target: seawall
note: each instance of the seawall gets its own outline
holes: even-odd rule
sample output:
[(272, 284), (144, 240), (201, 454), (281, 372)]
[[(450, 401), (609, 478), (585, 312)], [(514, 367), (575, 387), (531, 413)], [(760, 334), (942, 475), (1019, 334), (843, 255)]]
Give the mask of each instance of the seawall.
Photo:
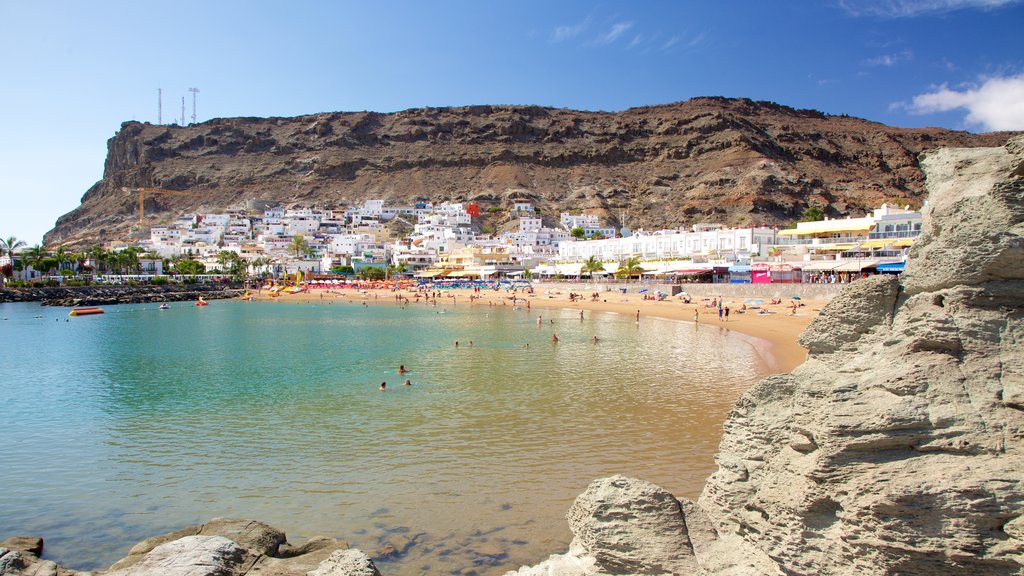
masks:
[(74, 287), (51, 287), (0, 289), (0, 302), (40, 302), (46, 306), (77, 306), (197, 300), (200, 296), (206, 299), (221, 299), (232, 298), (242, 295), (243, 289), (239, 284), (172, 284), (174, 285), (156, 286), (98, 285)]

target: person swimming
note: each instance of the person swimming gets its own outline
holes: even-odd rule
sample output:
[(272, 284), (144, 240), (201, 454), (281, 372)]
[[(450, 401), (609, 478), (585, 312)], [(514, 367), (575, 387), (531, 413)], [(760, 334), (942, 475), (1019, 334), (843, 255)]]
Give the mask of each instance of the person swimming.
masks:
[(404, 384), (406, 386), (411, 386), (411, 380), (409, 379), (407, 379)]
[(381, 391), (386, 391), (386, 382), (382, 382), (379, 389)]
[(398, 369), (398, 373), (399, 375), (404, 374), (409, 371), (405, 368), (404, 364), (401, 364)]

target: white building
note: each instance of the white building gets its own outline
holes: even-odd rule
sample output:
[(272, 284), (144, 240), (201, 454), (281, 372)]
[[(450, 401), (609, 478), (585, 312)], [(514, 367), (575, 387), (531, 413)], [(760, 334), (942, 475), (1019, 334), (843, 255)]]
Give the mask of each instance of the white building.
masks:
[(584, 261), (592, 257), (602, 261), (618, 261), (633, 257), (644, 259), (698, 258), (739, 260), (746, 259), (776, 243), (776, 231), (768, 227), (728, 229), (715, 226), (695, 226), (692, 231), (665, 230), (649, 233), (639, 231), (628, 237), (580, 241), (568, 241), (560, 243), (558, 249), (558, 259), (565, 261)]

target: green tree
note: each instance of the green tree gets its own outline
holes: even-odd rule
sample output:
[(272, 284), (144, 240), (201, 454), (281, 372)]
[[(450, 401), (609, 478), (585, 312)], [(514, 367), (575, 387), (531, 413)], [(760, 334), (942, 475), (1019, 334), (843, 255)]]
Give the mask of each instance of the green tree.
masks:
[(296, 257), (304, 256), (312, 253), (312, 251), (307, 240), (301, 235), (295, 235), (290, 246), (290, 250), (293, 251)]
[(581, 273), (588, 273), (591, 277), (595, 273), (601, 272), (605, 270), (603, 263), (594, 256), (590, 256), (584, 263), (581, 269)]
[(373, 280), (377, 281), (385, 279), (386, 275), (384, 270), (378, 267), (371, 267), (362, 268), (359, 273), (359, 277), (365, 280)]
[(356, 274), (352, 266), (344, 265), (337, 265), (330, 268), (330, 272), (337, 274), (350, 276)]
[(62, 271), (65, 267), (65, 263), (70, 262), (70, 255), (64, 246), (59, 246), (54, 250), (53, 256), (58, 263), (58, 270)]
[(639, 277), (643, 273), (643, 268), (640, 262), (639, 258), (633, 257), (622, 263), (621, 262), (615, 274), (619, 278), (631, 278), (635, 276)]
[(17, 249), (26, 245), (25, 241), (19, 240), (15, 236), (11, 236), (5, 239), (0, 238), (0, 254), (5, 254), (10, 258), (10, 262), (12, 266), (12, 272), (11, 276), (13, 276), (14, 262), (14, 254)]
[(44, 247), (38, 244), (37, 244), (23, 252), (23, 258), (26, 262), (29, 265), (41, 273), (45, 274), (47, 270), (44, 266), (43, 262), (46, 258), (47, 255)]
[(174, 268), (175, 271), (183, 275), (190, 275), (203, 274), (205, 271), (205, 265), (198, 261), (191, 259), (181, 259), (175, 263)]
[(578, 227), (572, 228), (570, 232), (571, 236), (577, 239), (584, 239), (586, 236), (585, 228), (576, 226)]
[(239, 281), (244, 278), (246, 270), (246, 265), (244, 261), (237, 252), (227, 250), (223, 250), (218, 253), (217, 260), (220, 265), (224, 267), (222, 270), (234, 280)]
[(408, 267), (405, 263), (400, 263), (396, 265), (388, 265), (386, 269), (387, 276), (394, 278), (396, 276), (403, 274), (407, 271)]
[(800, 221), (803, 222), (808, 222), (819, 221), (824, 220), (825, 216), (824, 212), (819, 208), (815, 206), (810, 206), (804, 210), (803, 215)]
[(104, 261), (106, 254), (105, 250), (100, 245), (96, 244), (89, 248), (87, 252), (97, 272), (100, 272), (104, 270)]

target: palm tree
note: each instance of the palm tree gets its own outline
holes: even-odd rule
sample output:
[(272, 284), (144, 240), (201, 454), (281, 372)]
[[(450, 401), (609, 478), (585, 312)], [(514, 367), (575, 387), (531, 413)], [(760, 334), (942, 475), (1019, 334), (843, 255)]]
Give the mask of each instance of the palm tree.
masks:
[(38, 244), (37, 244), (23, 252), (25, 262), (41, 273), (46, 273), (47, 271), (42, 269), (43, 267), (43, 262), (46, 258), (47, 254), (45, 248)]
[(309, 242), (301, 235), (295, 235), (289, 248), (294, 251), (297, 258), (310, 252)]
[(17, 249), (26, 245), (25, 241), (18, 240), (15, 236), (11, 236), (5, 239), (0, 238), (0, 255), (5, 253), (10, 258), (10, 262), (13, 270), (14, 260), (14, 253)]
[(54, 252), (53, 256), (58, 263), (58, 271), (62, 271), (66, 262), (70, 261), (70, 256), (65, 247), (63, 246), (58, 246)]
[(102, 247), (97, 244), (89, 248), (86, 253), (89, 259), (93, 262), (94, 274), (98, 274), (101, 272), (102, 264), (104, 258), (105, 252)]
[(643, 268), (640, 262), (640, 259), (636, 257), (630, 257), (625, 262), (620, 264), (616, 274), (619, 278), (632, 278), (634, 275), (639, 276), (643, 273)]
[(596, 273), (604, 271), (604, 264), (594, 256), (590, 256), (584, 263), (581, 269), (581, 273), (588, 273), (592, 278), (594, 273)]

